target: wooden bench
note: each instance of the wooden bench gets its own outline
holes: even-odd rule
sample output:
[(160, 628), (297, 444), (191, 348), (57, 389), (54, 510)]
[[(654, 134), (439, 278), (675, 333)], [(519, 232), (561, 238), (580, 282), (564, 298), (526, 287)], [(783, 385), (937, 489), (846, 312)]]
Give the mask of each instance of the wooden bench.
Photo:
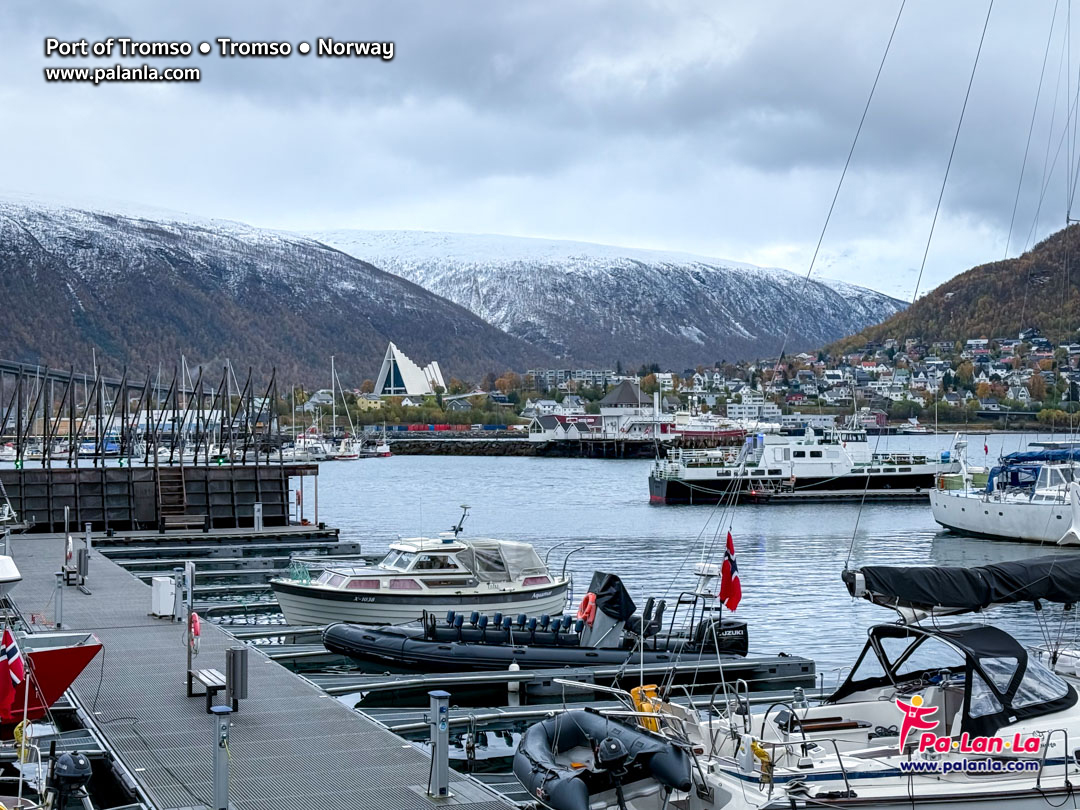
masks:
[(206, 533), (209, 529), (209, 515), (195, 515), (183, 514), (181, 515), (165, 515), (160, 518), (159, 525), (159, 533), (163, 534), (170, 529), (178, 529), (201, 528)]
[[(204, 669), (189, 671), (189, 688), (192, 680), (197, 681), (205, 687), (206, 707), (206, 713), (210, 715), (213, 703), (213, 697), (219, 692), (226, 688), (226, 680), (224, 675), (216, 669)], [(233, 700), (233, 711), (238, 710), (238, 701)]]

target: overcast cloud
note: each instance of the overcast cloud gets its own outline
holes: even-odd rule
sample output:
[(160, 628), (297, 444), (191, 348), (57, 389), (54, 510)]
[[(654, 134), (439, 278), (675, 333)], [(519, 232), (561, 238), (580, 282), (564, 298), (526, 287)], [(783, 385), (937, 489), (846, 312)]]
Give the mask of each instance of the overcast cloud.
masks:
[[(48, 2), (9, 0), (0, 6), (0, 189), (64, 200), (116, 200), (288, 229), (409, 228), (554, 237), (692, 252), (805, 271), (899, 5), (895, 2), (506, 2), (221, 2)], [(859, 283), (910, 299), (987, 7), (985, 2), (908, 0), (815, 273)], [(925, 291), (974, 264), (1003, 258), (1054, 1), (998, 2), (994, 8), (921, 290)], [(1077, 92), (1080, 30), (1071, 37), (1075, 54), (1065, 62), (1065, 0), (1057, 14), (1010, 255), (1064, 224), (1069, 139), (1062, 140), (1068, 104)], [(115, 36), (200, 43), (222, 35), (245, 40), (391, 40), (395, 59), (223, 59), (215, 55), (166, 60), (45, 59), (42, 44), (47, 36), (94, 40)], [(201, 67), (198, 84), (54, 84), (43, 81), (44, 66), (118, 63)], [(1041, 186), (1047, 186), (1040, 223), (1033, 225)]]

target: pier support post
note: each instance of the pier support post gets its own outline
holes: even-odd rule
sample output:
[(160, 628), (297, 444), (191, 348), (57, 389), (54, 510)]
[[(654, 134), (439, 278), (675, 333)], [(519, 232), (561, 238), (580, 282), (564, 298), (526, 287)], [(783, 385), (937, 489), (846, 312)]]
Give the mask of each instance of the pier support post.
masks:
[(229, 752), (228, 744), (231, 707), (227, 706), (212, 706), (213, 753), (212, 810), (228, 810)]
[(429, 723), (432, 763), (428, 788), (428, 795), (437, 798), (446, 798), (452, 795), (449, 791), (449, 722), (448, 710), (450, 694), (442, 690), (429, 691), (430, 707)]
[(55, 593), (54, 597), (55, 603), (55, 622), (54, 620), (55, 629), (62, 629), (63, 623), (63, 601), (64, 579), (64, 572), (55, 572)]

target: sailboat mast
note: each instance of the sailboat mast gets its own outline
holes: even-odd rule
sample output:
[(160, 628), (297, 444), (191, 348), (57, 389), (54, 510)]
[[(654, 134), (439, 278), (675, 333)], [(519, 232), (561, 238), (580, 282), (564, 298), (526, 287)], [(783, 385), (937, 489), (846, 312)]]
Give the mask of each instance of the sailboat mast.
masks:
[(334, 356), (331, 356), (331, 368), (332, 386), (331, 390), (332, 396), (332, 438), (336, 433), (336, 377), (334, 363)]

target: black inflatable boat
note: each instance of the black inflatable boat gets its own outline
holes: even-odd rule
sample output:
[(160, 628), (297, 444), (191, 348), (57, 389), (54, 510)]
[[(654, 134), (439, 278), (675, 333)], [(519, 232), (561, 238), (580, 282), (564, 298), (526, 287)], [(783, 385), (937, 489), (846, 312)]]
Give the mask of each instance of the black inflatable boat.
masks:
[(624, 806), (627, 799), (661, 790), (689, 791), (692, 787), (690, 758), (684, 750), (671, 742), (636, 725), (630, 725), (607, 718), (591, 710), (564, 712), (530, 727), (523, 735), (513, 761), (514, 774), (531, 796), (554, 810), (588, 810), (591, 801), (610, 793), (608, 806)]
[(421, 622), (381, 627), (342, 623), (330, 625), (323, 633), (323, 643), (329, 651), (363, 662), (389, 663), (399, 668), (448, 672), (504, 670), (514, 661), (523, 669), (621, 665), (632, 656), (634, 663), (661, 664), (700, 653), (746, 656), (749, 636), (744, 622), (705, 615), (687, 632), (664, 629), (665, 602), (649, 599), (641, 615), (635, 615), (635, 605), (617, 576), (597, 572), (577, 616), (483, 616), (475, 612), (468, 616), (449, 612), (444, 619), (428, 614)]

